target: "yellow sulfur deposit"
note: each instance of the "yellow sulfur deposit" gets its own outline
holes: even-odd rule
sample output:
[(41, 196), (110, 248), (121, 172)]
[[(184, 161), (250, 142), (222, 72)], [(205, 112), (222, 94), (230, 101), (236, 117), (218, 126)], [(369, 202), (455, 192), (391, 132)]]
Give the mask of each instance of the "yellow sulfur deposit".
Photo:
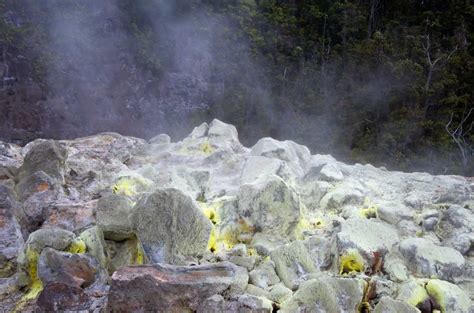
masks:
[(142, 246), (140, 242), (137, 240), (138, 241), (137, 244), (136, 254), (135, 255), (134, 260), (132, 260), (132, 264), (139, 265), (141, 265), (145, 263), (145, 254)]
[(213, 153), (214, 151), (214, 149), (208, 141), (206, 141), (200, 145), (200, 151), (205, 154), (208, 155)]
[(19, 300), (13, 312), (22, 312), (24, 307), (28, 302), (37, 298), (43, 289), (42, 283), (38, 276), (38, 265), (39, 253), (35, 250), (29, 247), (28, 247), (26, 251), (27, 267), (27, 272), (30, 279), (30, 283), (28, 292)]
[(313, 231), (319, 229), (324, 228), (325, 224), (323, 219), (319, 218), (301, 218), (295, 229), (295, 234), (298, 240), (304, 240), (304, 232), (307, 231)]
[(112, 188), (113, 193), (121, 195), (130, 196), (136, 195), (139, 191), (147, 188), (151, 183), (149, 180), (144, 178), (140, 175), (134, 175), (132, 176), (126, 176), (119, 178), (115, 185)]
[(373, 205), (367, 197), (364, 201), (364, 204), (362, 208), (360, 209), (359, 210), (359, 215), (360, 217), (369, 219), (372, 218), (377, 218), (377, 208), (374, 204)]
[(86, 246), (85, 242), (80, 238), (78, 237), (73, 241), (67, 249), (66, 251), (72, 253), (76, 254), (81, 253), (85, 253), (87, 249)]
[(355, 272), (363, 272), (365, 268), (365, 262), (363, 258), (360, 254), (356, 249), (348, 249), (344, 254), (340, 256), (340, 273), (341, 275), (345, 274), (349, 274)]
[(421, 303), (425, 301), (428, 297), (428, 295), (424, 287), (418, 286), (412, 290), (412, 292), (411, 296), (405, 301), (409, 304), (416, 306)]

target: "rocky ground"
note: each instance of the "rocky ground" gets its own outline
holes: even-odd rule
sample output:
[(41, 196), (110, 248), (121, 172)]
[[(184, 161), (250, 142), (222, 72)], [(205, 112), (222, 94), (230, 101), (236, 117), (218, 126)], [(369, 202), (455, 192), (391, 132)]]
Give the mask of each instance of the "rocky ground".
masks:
[(474, 284), (474, 179), (456, 176), (434, 176), (423, 173), (392, 172), (369, 165), (346, 165), (327, 155), (312, 155), (307, 148), (293, 142), (262, 138), (252, 149), (241, 146), (235, 127), (215, 120), (210, 125), (202, 124), (181, 142), (171, 143), (168, 135), (159, 135), (149, 141), (109, 133), (68, 141), (35, 140), (24, 147), (0, 142), (0, 311), (24, 311), (161, 312), (370, 312), (473, 312)]

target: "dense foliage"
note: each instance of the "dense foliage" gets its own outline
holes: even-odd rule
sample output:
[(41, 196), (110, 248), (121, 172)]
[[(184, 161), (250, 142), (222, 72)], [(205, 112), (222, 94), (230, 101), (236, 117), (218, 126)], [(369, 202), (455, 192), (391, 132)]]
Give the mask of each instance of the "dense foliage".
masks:
[[(472, 129), (474, 100), (474, 6), (470, 1), (304, 0), (189, 0), (169, 1), (128, 0), (116, 2), (117, 19), (100, 26), (91, 38), (108, 41), (100, 32), (116, 32), (119, 28), (125, 39), (116, 42), (128, 55), (116, 60), (137, 68), (150, 84), (135, 79), (140, 88), (120, 88), (124, 92), (140, 94), (136, 99), (115, 99), (128, 108), (131, 101), (136, 122), (119, 131), (132, 134), (149, 136), (144, 130), (165, 131), (184, 123), (167, 124), (167, 128), (151, 127), (153, 105), (160, 105), (159, 99), (163, 98), (163, 81), (170, 80), (166, 73), (182, 71), (183, 64), (188, 67), (185, 58), (190, 55), (200, 58), (203, 50), (211, 56), (208, 73), (197, 73), (197, 79), (206, 81), (204, 93), (190, 100), (206, 104), (179, 116), (188, 124), (216, 117), (236, 125), (245, 143), (250, 144), (263, 135), (294, 140), (310, 146), (313, 152), (330, 153), (345, 161), (371, 163), (397, 169), (474, 175), (474, 133)], [(2, 0), (0, 6), (4, 12), (4, 19), (0, 21), (0, 43), (3, 48), (5, 65), (15, 55), (22, 54), (30, 65), (32, 79), (38, 82), (49, 97), (61, 92), (51, 87), (47, 71), (60, 55), (48, 45), (51, 8), (61, 6), (61, 14), (84, 11), (83, 23), (93, 24), (98, 21), (88, 15), (95, 1), (14, 1)], [(176, 40), (184, 34), (200, 41), (188, 40), (184, 49)], [(194, 51), (183, 58), (177, 57), (177, 49)], [(11, 16), (18, 16), (23, 22), (17, 25), (11, 21)], [(172, 108), (161, 108), (160, 112), (171, 116)], [(207, 43), (202, 50), (198, 46), (203, 42)], [(76, 70), (71, 76), (82, 74)], [(62, 68), (58, 75), (68, 70)]]

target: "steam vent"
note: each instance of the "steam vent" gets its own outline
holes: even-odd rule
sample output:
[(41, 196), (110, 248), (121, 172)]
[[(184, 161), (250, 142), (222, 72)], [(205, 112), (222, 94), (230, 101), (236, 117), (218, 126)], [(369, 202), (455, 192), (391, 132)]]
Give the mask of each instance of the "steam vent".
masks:
[(148, 141), (108, 132), (74, 140), (55, 141), (38, 139), (22, 147), (0, 141), (0, 311), (9, 312), (258, 312), (473, 312), (474, 284), (474, 179), (458, 176), (435, 176), (424, 173), (392, 172), (369, 165), (346, 165), (327, 155), (311, 155), (309, 149), (294, 142), (263, 138), (250, 148), (241, 146), (235, 126), (216, 120), (196, 127), (184, 140), (174, 143), (163, 133)]

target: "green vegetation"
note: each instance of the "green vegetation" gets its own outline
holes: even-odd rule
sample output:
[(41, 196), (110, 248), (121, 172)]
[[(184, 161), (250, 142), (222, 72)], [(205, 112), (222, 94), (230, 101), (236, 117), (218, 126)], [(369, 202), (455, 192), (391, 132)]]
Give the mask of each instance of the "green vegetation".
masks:
[[(469, 1), (308, 0), (300, 1), (262, 0), (195, 0), (163, 1), (128, 0), (117, 3), (119, 22), (111, 21), (112, 29), (126, 34), (127, 46), (120, 48), (133, 56), (123, 62), (136, 65), (142, 75), (155, 83), (143, 88), (144, 98), (158, 98), (163, 94), (158, 90), (164, 74), (179, 68), (180, 62), (175, 51), (177, 36), (172, 30), (181, 23), (193, 23), (193, 36), (209, 39), (212, 58), (208, 88), (202, 101), (208, 105), (205, 110), (195, 111), (186, 117), (193, 123), (215, 117), (237, 125), (243, 143), (250, 144), (262, 136), (293, 139), (309, 146), (313, 152), (330, 153), (345, 161), (377, 164), (393, 169), (474, 175), (473, 149), (474, 131), (469, 129), (473, 122), (474, 84), (474, 5)], [(42, 81), (45, 70), (62, 55), (48, 45), (51, 8), (59, 9), (62, 14), (85, 11), (96, 2), (88, 0), (79, 4), (75, 1), (15, 1), (1, 0), (0, 5), (4, 18), (0, 20), (0, 44), (11, 58), (21, 54), (29, 64), (28, 69), (35, 80)], [(143, 115), (152, 120), (154, 115), (149, 108), (132, 116), (137, 125), (145, 124)], [(8, 19), (10, 12), (23, 22), (17, 27)], [(94, 22), (93, 15), (86, 15), (84, 25)], [(147, 126), (136, 126), (135, 134)], [(49, 90), (48, 83), (44, 81), (44, 89)], [(106, 44), (98, 39), (97, 45)]]

